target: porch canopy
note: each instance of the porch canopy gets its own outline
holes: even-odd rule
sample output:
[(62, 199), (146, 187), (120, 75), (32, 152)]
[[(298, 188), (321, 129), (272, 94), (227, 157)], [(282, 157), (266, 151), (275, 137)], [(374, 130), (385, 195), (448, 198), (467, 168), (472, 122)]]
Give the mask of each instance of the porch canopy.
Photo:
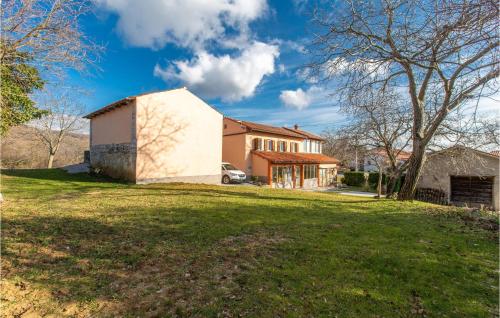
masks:
[[(276, 168), (276, 173), (279, 173), (279, 167), (288, 167), (288, 172), (290, 176), (281, 178), (288, 180), (290, 184), (286, 187), (306, 187), (319, 186), (320, 182), (319, 167), (322, 165), (332, 165), (339, 164), (338, 160), (323, 154), (311, 153), (272, 152), (268, 151), (253, 151), (253, 154), (267, 162), (267, 181), (269, 185), (272, 185), (274, 176), (273, 169)], [(254, 167), (257, 168), (257, 166), (264, 168), (255, 161), (254, 162)], [(305, 182), (305, 178), (310, 181)], [(305, 175), (305, 168), (307, 172)]]
[(323, 154), (309, 153), (302, 153), (280, 152), (254, 151), (253, 153), (267, 160), (273, 164), (337, 164), (341, 163), (336, 159)]

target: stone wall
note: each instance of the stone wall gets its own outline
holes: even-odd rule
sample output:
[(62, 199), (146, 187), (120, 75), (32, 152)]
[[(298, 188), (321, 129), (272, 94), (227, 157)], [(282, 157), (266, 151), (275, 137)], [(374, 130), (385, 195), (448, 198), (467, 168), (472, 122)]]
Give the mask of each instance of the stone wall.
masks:
[(107, 144), (93, 145), (90, 150), (90, 159), (91, 167), (101, 169), (102, 173), (113, 178), (122, 179), (135, 182), (136, 180), (136, 158), (137, 148), (135, 143), (123, 143), (121, 144)]

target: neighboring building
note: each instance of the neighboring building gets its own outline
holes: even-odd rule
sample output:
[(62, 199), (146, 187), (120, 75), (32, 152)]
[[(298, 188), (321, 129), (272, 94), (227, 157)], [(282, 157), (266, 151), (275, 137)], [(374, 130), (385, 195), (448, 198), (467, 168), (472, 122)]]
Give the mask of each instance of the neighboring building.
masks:
[(224, 121), (223, 138), (223, 160), (232, 164), (239, 169), (243, 171), (250, 177), (256, 177), (262, 181), (274, 187), (293, 188), (308, 188), (320, 186), (326, 186), (332, 183), (336, 174), (338, 160), (321, 154), (323, 138), (299, 129), (296, 125), (294, 129), (281, 127), (277, 127), (232, 119), (225, 117)]
[[(364, 158), (363, 167), (363, 171), (368, 172), (378, 172), (379, 169), (376, 162), (388, 162), (388, 156), (386, 150), (382, 148), (376, 148), (369, 150), (365, 153)], [(411, 154), (410, 152), (402, 151), (404, 150), (395, 149), (397, 164), (399, 166), (406, 162), (410, 158)]]
[(139, 183), (164, 182), (177, 182), (220, 183), (222, 155), (222, 128), (223, 116), (218, 112), (185, 88), (128, 97), (111, 104), (85, 116), (90, 120), (90, 162), (92, 167), (101, 169), (106, 175)]
[(499, 182), (500, 156), (464, 147), (456, 146), (429, 155), (424, 166), (421, 177), (418, 183), (418, 187), (422, 189), (434, 189), (443, 193), (446, 202), (459, 205), (492, 207), (496, 210), (500, 210), (499, 195), (500, 188)]

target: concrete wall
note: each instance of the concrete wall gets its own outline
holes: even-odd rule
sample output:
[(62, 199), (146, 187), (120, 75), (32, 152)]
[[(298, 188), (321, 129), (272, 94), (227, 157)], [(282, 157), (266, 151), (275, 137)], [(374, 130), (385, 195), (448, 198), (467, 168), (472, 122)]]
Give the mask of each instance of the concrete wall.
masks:
[(237, 134), (235, 135), (229, 135), (223, 137), (222, 153), (222, 161), (231, 163), (236, 167), (248, 174), (246, 155), (246, 147), (245, 149), (246, 138), (245, 134)]
[(444, 191), (447, 194), (449, 202), (451, 189), (450, 180), (450, 176), (494, 176), (493, 202), (495, 210), (499, 210), (500, 206), (499, 195), (500, 188), (499, 181), (499, 165), (500, 159), (488, 155), (484, 155), (477, 152), (460, 150), (458, 151), (437, 153), (429, 157), (425, 163), (421, 177), (418, 183), (418, 187), (437, 189)]
[(253, 176), (257, 176), (263, 182), (267, 182), (268, 172), (268, 161), (265, 159), (255, 154), (252, 154), (253, 166)]
[(177, 89), (137, 97), (137, 115), (136, 124), (137, 146), (136, 178), (138, 183), (183, 181), (188, 182), (220, 183), (222, 155), (222, 138), (223, 116), (200, 99), (186, 89)]
[(223, 135), (235, 134), (242, 133), (246, 131), (246, 127), (241, 125), (236, 121), (231, 119), (225, 118), (223, 120)]
[(93, 145), (130, 143), (134, 137), (135, 132), (134, 119), (136, 106), (134, 101), (129, 103), (129, 104), (117, 107), (111, 111), (101, 114), (91, 119), (90, 123), (91, 127), (91, 144)]
[(90, 124), (90, 163), (93, 168), (97, 168), (101, 170), (103, 174), (116, 178), (132, 181), (136, 181), (136, 154), (135, 129), (135, 115), (136, 105), (134, 101), (106, 113), (102, 114), (91, 119)]

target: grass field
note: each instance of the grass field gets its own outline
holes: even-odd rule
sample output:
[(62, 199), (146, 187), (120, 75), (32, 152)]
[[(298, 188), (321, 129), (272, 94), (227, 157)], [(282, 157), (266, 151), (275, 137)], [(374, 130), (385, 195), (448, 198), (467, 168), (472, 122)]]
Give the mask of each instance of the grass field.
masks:
[(2, 192), (5, 200), (2, 205), (2, 316), (36, 316), (117, 317), (412, 317), (493, 317), (498, 313), (498, 236), (496, 230), (487, 230), (457, 210), (425, 204), (349, 197), (330, 193), (310, 193), (249, 187), (229, 187), (178, 184), (150, 185), (132, 185), (101, 180), (85, 175), (68, 175), (60, 170), (34, 170), (30, 171), (2, 171)]

